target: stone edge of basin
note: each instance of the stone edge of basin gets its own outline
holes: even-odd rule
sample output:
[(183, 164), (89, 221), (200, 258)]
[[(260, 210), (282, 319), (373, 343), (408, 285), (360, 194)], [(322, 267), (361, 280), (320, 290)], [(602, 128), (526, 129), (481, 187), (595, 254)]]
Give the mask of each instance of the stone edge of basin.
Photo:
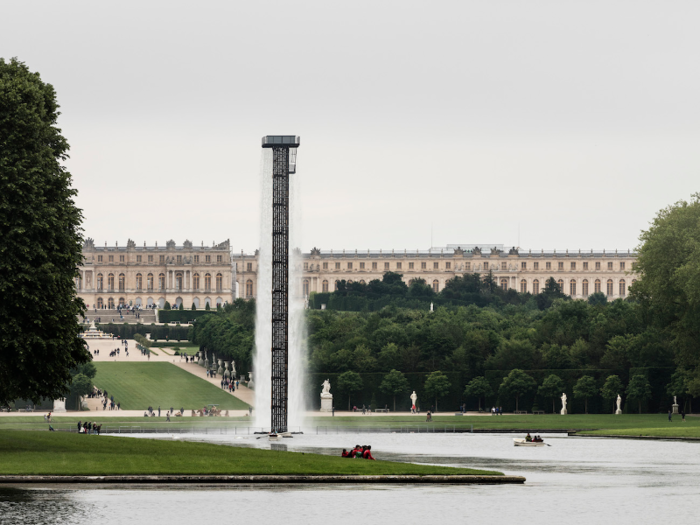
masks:
[(427, 475), (423, 476), (411, 475), (346, 476), (342, 475), (318, 475), (314, 476), (292, 475), (149, 475), (101, 476), (17, 476), (5, 475), (0, 477), (0, 484), (124, 484), (128, 483), (175, 484), (183, 483), (197, 484), (201, 483), (208, 484), (244, 483), (257, 484), (318, 484), (322, 483), (345, 484), (524, 484), (527, 478), (519, 476), (496, 476), (462, 475), (445, 476), (439, 475)]

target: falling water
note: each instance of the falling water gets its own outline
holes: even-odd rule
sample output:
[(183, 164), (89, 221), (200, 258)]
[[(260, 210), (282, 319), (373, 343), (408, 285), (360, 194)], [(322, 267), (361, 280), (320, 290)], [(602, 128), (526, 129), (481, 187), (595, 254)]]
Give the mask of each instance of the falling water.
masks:
[[(266, 147), (262, 152), (260, 168), (261, 188), (261, 227), (260, 250), (258, 260), (258, 285), (257, 298), (254, 370), (255, 396), (255, 426), (270, 428), (271, 412), (271, 339), (272, 280), (271, 276), (272, 258), (272, 149)], [(304, 302), (301, 291), (301, 258), (294, 248), (301, 245), (300, 233), (301, 229), (300, 216), (298, 174), (290, 175), (290, 241), (289, 348), (288, 424), (291, 429), (302, 426), (305, 412), (304, 396), (305, 344)]]

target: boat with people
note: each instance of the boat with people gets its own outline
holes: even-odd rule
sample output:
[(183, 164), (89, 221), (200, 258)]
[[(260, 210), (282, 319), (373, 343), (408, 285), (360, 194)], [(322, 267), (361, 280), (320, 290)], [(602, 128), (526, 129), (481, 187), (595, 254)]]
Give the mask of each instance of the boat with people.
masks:
[(525, 438), (513, 438), (514, 446), (540, 447), (542, 447), (546, 445), (543, 440), (538, 434), (533, 437), (528, 433)]

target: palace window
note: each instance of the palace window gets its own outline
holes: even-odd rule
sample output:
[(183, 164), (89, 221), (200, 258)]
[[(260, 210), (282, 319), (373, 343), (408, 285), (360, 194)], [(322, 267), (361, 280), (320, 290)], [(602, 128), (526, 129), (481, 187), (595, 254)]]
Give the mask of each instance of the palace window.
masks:
[(364, 270), (365, 268), (365, 264), (364, 262), (360, 262), (359, 265), (360, 266), (360, 270)]
[(113, 255), (109, 255), (108, 257), (108, 261), (111, 262), (115, 261), (114, 260), (114, 256)]
[(323, 262), (323, 270), (328, 270), (328, 264), (327, 262)]
[(195, 291), (199, 290), (200, 284), (200, 277), (198, 273), (195, 273), (193, 276), (193, 288)]
[(601, 291), (601, 281), (598, 279), (596, 279), (594, 283), (594, 293), (600, 293)]
[(97, 300), (97, 307), (98, 309), (102, 309), (104, 305), (103, 298), (101, 297), (100, 296)]
[(164, 264), (165, 262), (165, 256), (160, 254), (159, 259), (160, 264)]
[(620, 271), (624, 271), (625, 269), (625, 262), (620, 262)]
[(254, 293), (252, 280), (247, 280), (246, 283), (246, 297), (249, 298), (253, 297)]
[(149, 263), (153, 263), (153, 255), (148, 255), (148, 261)]
[(125, 262), (125, 257), (124, 255), (120, 255), (120, 262), (123, 262), (121, 263)]
[(526, 270), (527, 268), (527, 263), (525, 262), (521, 262), (521, 270)]
[(576, 262), (571, 262), (570, 265), (570, 269), (572, 270), (576, 270)]
[(439, 264), (438, 262), (434, 262), (433, 264), (433, 268), (434, 270), (438, 270), (439, 268)]
[(539, 294), (539, 282), (538, 280), (534, 280), (533, 283), (533, 294), (535, 295)]
[(211, 291), (211, 275), (207, 273), (205, 276), (204, 281), (205, 291)]
[(120, 273), (118, 283), (119, 287), (119, 291), (125, 291), (125, 275)]
[(205, 257), (205, 261), (206, 263), (210, 263), (211, 261), (211, 257), (210, 255), (206, 255)]
[(439, 291), (439, 284), (438, 280), (434, 280), (432, 284), (433, 290), (436, 293), (440, 292)]
[(608, 262), (607, 267), (608, 270), (613, 270), (613, 264), (612, 262)]
[(304, 262), (303, 267), (304, 271), (308, 271), (308, 262)]
[(390, 269), (389, 263), (387, 262), (385, 262), (384, 265), (384, 270), (387, 271)]
[(193, 259), (195, 264), (198, 264), (199, 262), (199, 255), (194, 255)]
[(109, 274), (108, 277), (108, 291), (112, 292), (113, 290), (114, 292), (114, 276), (113, 274)]
[(626, 295), (626, 283), (624, 279), (621, 279), (619, 282), (619, 294), (622, 298), (623, 297)]
[(372, 270), (377, 270), (377, 262), (372, 262)]
[(223, 291), (223, 277), (221, 273), (216, 274), (216, 291), (219, 292)]
[(409, 262), (408, 264), (409, 270), (413, 270), (414, 268), (414, 262)]
[(589, 285), (588, 280), (583, 280), (582, 285), (582, 294), (585, 298), (586, 297), (589, 295)]
[(352, 270), (353, 268), (353, 264), (352, 262), (348, 262), (347, 264), (347, 268), (348, 270)]
[(450, 270), (451, 268), (451, 262), (446, 262), (445, 265), (446, 270)]
[(159, 290), (165, 290), (165, 275), (166, 274), (160, 273), (158, 277), (159, 281)]
[(468, 262), (466, 264), (465, 262), (465, 267), (466, 271), (471, 271), (471, 264), (472, 263)]
[(588, 266), (588, 262), (583, 262), (583, 270), (587, 270), (589, 269)]
[(152, 273), (149, 273), (147, 276), (147, 288), (150, 292), (151, 291), (154, 289), (154, 277)]
[(175, 287), (177, 291), (182, 291), (183, 287), (183, 274), (181, 273), (176, 273), (175, 276)]
[(569, 295), (572, 296), (572, 297), (576, 295), (576, 291), (577, 285), (576, 281), (572, 279), (569, 284), (570, 284), (570, 286)]
[(339, 280), (335, 280), (334, 287), (334, 291), (337, 291), (339, 286)]
[(178, 255), (176, 256), (177, 262), (178, 265), (182, 264), (182, 255)]
[(97, 277), (97, 289), (98, 291), (102, 291), (103, 289), (103, 276), (102, 274), (98, 274)]
[(520, 283), (520, 293), (526, 293), (527, 291), (527, 281), (523, 279)]
[(489, 270), (489, 264), (488, 262), (484, 262), (483, 265), (483, 267), (485, 271)]
[(249, 262), (248, 261), (246, 271), (248, 272), (252, 272), (253, 270), (253, 263)]
[(546, 262), (546, 270), (551, 270), (551, 262)]
[(595, 270), (598, 270), (598, 272), (601, 268), (601, 264), (600, 262), (596, 262), (595, 265)]
[(100, 263), (103, 262), (103, 257), (102, 255), (98, 255), (97, 259), (99, 264)]
[(507, 291), (508, 289), (508, 279), (506, 278), (501, 278), (500, 281), (500, 286), (503, 291)]
[(217, 255), (217, 263), (222, 263), (223, 261), (223, 256), (221, 255)]
[(328, 281), (326, 280), (325, 279), (322, 283), (322, 291), (323, 293), (327, 293), (328, 291)]
[(136, 261), (137, 263), (141, 263), (142, 261), (142, 257), (141, 255), (137, 255), (136, 257)]
[(559, 290), (563, 293), (565, 293), (564, 290), (564, 281), (561, 279), (560, 278), (557, 282), (558, 286), (559, 286)]
[(114, 300), (111, 296), (108, 300), (108, 308), (110, 309), (114, 309)]
[(564, 270), (564, 263), (562, 262), (558, 262), (558, 270), (560, 271)]
[(303, 294), (304, 296), (308, 296), (309, 294), (309, 281), (307, 280), (303, 280), (303, 287), (302, 285), (303, 290)]
[(427, 268), (427, 263), (425, 262), (421, 262), (421, 268), (422, 270), (426, 270)]
[(607, 282), (607, 294), (608, 296), (612, 296), (613, 294), (613, 280), (611, 279), (610, 278)]
[(396, 264), (396, 268), (397, 270), (401, 270), (402, 268), (402, 262), (397, 262)]
[(139, 291), (143, 290), (142, 289), (142, 273), (141, 275), (140, 273), (136, 275), (136, 289)]
[(539, 262), (534, 262), (533, 265), (533, 269), (535, 270), (539, 270)]
[(340, 270), (340, 263), (338, 262), (335, 263), (335, 268), (336, 270)]
[(502, 262), (501, 265), (501, 269), (502, 271), (506, 271), (507, 269), (507, 264), (506, 262)]

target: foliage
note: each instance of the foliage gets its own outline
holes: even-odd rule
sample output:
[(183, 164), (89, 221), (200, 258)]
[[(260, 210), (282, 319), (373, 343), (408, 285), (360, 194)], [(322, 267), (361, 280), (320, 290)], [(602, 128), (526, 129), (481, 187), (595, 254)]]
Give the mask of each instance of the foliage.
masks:
[(396, 396), (405, 393), (409, 390), (409, 384), (404, 374), (394, 369), (392, 369), (384, 378), (379, 387), (380, 391), (393, 397), (393, 410), (396, 411)]
[(167, 301), (165, 301), (163, 309), (167, 311), (171, 310), (171, 304)]
[(602, 292), (595, 292), (588, 297), (588, 303), (593, 306), (603, 306), (607, 304), (607, 296)]
[(511, 396), (515, 396), (516, 400), (516, 412), (519, 408), (518, 404), (519, 396), (527, 393), (535, 389), (537, 385), (534, 379), (530, 375), (519, 369), (513, 369), (505, 379), (504, 379), (499, 388), (499, 394), (505, 397)]
[(185, 310), (187, 311), (173, 310), (166, 311), (161, 309), (158, 314), (158, 320), (162, 323), (169, 323), (176, 322), (187, 323), (196, 322), (197, 320), (214, 313), (213, 311), (197, 310)]
[(62, 164), (68, 157), (69, 145), (56, 126), (59, 113), (54, 88), (42, 81), (38, 73), (31, 73), (25, 64), (14, 59), (8, 62), (0, 58), (0, 298), (0, 405), (16, 398), (30, 399), (36, 402), (43, 397), (54, 399), (66, 396), (71, 378), (70, 369), (90, 359), (85, 343), (79, 336), (81, 330), (77, 317), (84, 312), (85, 304), (76, 295), (74, 279), (78, 276), (77, 268), (82, 260), (81, 211), (73, 204), (76, 190), (71, 187), (71, 176)]
[(543, 397), (552, 400), (552, 413), (556, 414), (555, 401), (564, 391), (564, 384), (561, 378), (555, 374), (550, 374), (538, 388), (538, 394)]
[(641, 402), (651, 397), (651, 387), (647, 378), (641, 374), (633, 376), (630, 380), (627, 389), (627, 395), (630, 400), (638, 400), (639, 413), (641, 414)]
[(616, 401), (618, 395), (624, 392), (624, 386), (618, 375), (611, 375), (606, 378), (606, 380), (601, 390), (601, 394), (604, 399), (609, 400), (615, 400), (613, 404), (613, 414), (615, 410)]
[(197, 309), (197, 308), (194, 302), (193, 301), (191, 308), (192, 311), (196, 311)]
[(357, 373), (352, 371), (346, 371), (338, 377), (338, 389), (340, 392), (348, 395), (348, 410), (351, 410), (351, 397), (353, 393), (362, 389), (363, 384), (361, 376)]
[(451, 384), (447, 376), (440, 371), (434, 371), (427, 377), (424, 388), (426, 395), (435, 399), (435, 411), (438, 412), (438, 399), (447, 395), (450, 390)]
[(493, 395), (493, 390), (490, 384), (482, 375), (473, 379), (465, 386), (464, 395), (468, 397), (475, 397), (478, 399), (479, 407), (479, 411), (481, 411), (481, 397), (485, 398)]
[(153, 342), (142, 335), (138, 333), (134, 335), (134, 340), (141, 345), (147, 348), (150, 348), (153, 344)]
[(588, 398), (595, 396), (598, 392), (598, 388), (594, 379), (590, 376), (584, 374), (577, 382), (573, 389), (574, 396), (580, 398), (584, 398), (585, 402), (585, 413), (588, 414)]
[(184, 309), (184, 303), (181, 302), (179, 306), (178, 310), (183, 311)]

